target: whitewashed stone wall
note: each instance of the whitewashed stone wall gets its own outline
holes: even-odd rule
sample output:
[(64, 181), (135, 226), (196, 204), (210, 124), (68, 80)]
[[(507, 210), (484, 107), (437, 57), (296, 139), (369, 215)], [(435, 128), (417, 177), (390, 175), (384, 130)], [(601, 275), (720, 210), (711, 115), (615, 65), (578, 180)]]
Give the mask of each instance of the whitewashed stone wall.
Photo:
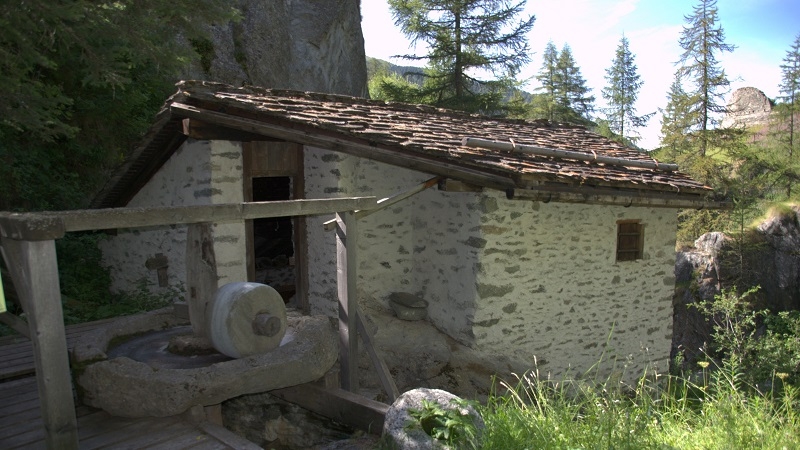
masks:
[[(181, 206), (243, 202), (242, 165), (241, 144), (224, 141), (195, 141), (190, 139), (182, 145), (129, 203), (129, 207)], [(144, 281), (153, 292), (159, 292), (157, 273), (146, 268), (145, 262), (159, 253), (167, 255), (169, 266), (167, 270), (170, 287), (181, 287), (185, 282), (186, 226), (176, 225), (137, 229), (120, 229), (118, 234), (101, 243), (104, 264), (111, 268), (113, 291), (132, 291)], [(243, 222), (214, 223), (215, 253), (220, 285), (232, 281), (246, 281), (246, 245)]]
[[(447, 193), (433, 188), (359, 222), (359, 290), (362, 299), (385, 301), (389, 293), (400, 290), (417, 294), (429, 301), (429, 320), (442, 331), (489, 359), (516, 368), (538, 368), (540, 373), (554, 376), (579, 375), (600, 361), (600, 376), (618, 376), (631, 381), (653, 362), (665, 371), (671, 338), (674, 250), (677, 221), (675, 210), (507, 200), (503, 192), (488, 190), (484, 193)], [(306, 149), (306, 196), (310, 198), (365, 195), (384, 196), (407, 189), (427, 179), (428, 175), (333, 152)], [(309, 300), (312, 312), (336, 316), (335, 240), (332, 233), (322, 231), (322, 224), (330, 216), (309, 220), (310, 278)], [(640, 261), (615, 262), (617, 220), (640, 219), (645, 228), (644, 258)]]

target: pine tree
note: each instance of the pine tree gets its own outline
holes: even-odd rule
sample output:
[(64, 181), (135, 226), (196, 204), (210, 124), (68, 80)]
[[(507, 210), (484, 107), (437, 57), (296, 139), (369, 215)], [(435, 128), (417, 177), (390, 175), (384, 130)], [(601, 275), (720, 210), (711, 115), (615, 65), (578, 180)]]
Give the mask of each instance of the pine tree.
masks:
[(566, 43), (560, 52), (556, 68), (556, 81), (557, 88), (555, 96), (557, 108), (556, 112), (558, 116), (556, 120), (582, 124), (592, 123), (590, 115), (594, 108), (593, 103), (596, 98), (588, 93), (592, 90), (587, 85), (572, 55), (571, 48)]
[(620, 137), (623, 143), (634, 144), (639, 140), (640, 136), (634, 129), (643, 127), (654, 113), (637, 116), (635, 104), (641, 87), (643, 83), (637, 72), (637, 67), (634, 62), (634, 55), (630, 52), (628, 39), (623, 35), (617, 48), (612, 66), (607, 69), (605, 78), (608, 84), (601, 92), (609, 106), (604, 109), (609, 129)]
[[(476, 112), (495, 113), (502, 109), (501, 101), (506, 91), (516, 85), (516, 77), (521, 67), (529, 61), (529, 49), (526, 35), (531, 29), (535, 19), (534, 15), (517, 21), (525, 5), (525, 0), (513, 3), (508, 0), (388, 0), (395, 22), (413, 42), (422, 41), (428, 44), (429, 50), (426, 55), (403, 55), (407, 59), (428, 61), (423, 89), (424, 95), (434, 105)], [(476, 70), (491, 72), (495, 79), (483, 81), (469, 74)]]
[(679, 41), (680, 46), (684, 50), (679, 61), (682, 78), (693, 84), (693, 89), (689, 91), (690, 97), (693, 101), (689, 113), (693, 123), (693, 128), (699, 144), (699, 155), (705, 156), (712, 138), (710, 132), (718, 122), (713, 114), (725, 112), (724, 96), (730, 83), (723, 69), (719, 67), (717, 57), (718, 53), (734, 51), (735, 46), (726, 44), (722, 27), (717, 24), (717, 13), (716, 0), (700, 0), (699, 6), (694, 7), (692, 15), (684, 17), (687, 25), (683, 28)]

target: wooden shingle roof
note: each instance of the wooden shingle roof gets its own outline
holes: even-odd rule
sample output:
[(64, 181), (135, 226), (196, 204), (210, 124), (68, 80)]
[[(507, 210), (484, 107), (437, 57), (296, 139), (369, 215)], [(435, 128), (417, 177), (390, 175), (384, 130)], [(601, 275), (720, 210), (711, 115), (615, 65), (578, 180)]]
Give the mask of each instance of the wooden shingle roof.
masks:
[(129, 200), (185, 138), (180, 132), (182, 119), (199, 120), (205, 124), (246, 132), (251, 136), (285, 140), (343, 152), (491, 188), (522, 192), (567, 192), (574, 197), (584, 195), (588, 203), (592, 201), (591, 193), (669, 199), (662, 206), (720, 206), (718, 202), (710, 201), (711, 189), (678, 171), (655, 168), (642, 168), (565, 158), (471, 147), (462, 144), (463, 138), (476, 138), (550, 149), (564, 150), (625, 160), (655, 162), (648, 154), (626, 147), (592, 132), (582, 126), (490, 118), (427, 106), (384, 102), (346, 96), (248, 87), (236, 88), (222, 84), (196, 81), (183, 81), (178, 84), (179, 91), (168, 100), (144, 140), (96, 198), (93, 207), (120, 206)]

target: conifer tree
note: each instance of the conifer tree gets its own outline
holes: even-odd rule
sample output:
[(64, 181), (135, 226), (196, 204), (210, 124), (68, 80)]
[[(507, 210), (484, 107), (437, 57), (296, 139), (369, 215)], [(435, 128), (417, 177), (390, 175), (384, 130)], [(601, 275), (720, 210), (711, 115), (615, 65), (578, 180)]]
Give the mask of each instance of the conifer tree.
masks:
[(561, 115), (560, 120), (576, 123), (585, 124), (591, 123), (590, 115), (594, 110), (593, 103), (595, 99), (590, 93), (591, 89), (586, 86), (586, 82), (581, 73), (573, 57), (569, 45), (565, 44), (560, 53), (556, 68), (557, 91), (556, 96), (557, 114)]
[(688, 112), (693, 124), (692, 129), (696, 134), (700, 156), (705, 156), (712, 136), (709, 132), (717, 125), (716, 113), (725, 112), (724, 96), (730, 83), (723, 69), (719, 67), (717, 57), (720, 53), (733, 51), (736, 47), (726, 44), (723, 29), (718, 23), (716, 0), (702, 0), (693, 10), (693, 14), (684, 17), (686, 23), (678, 40), (683, 52), (679, 61), (682, 80), (689, 82), (693, 88), (689, 92), (689, 96), (692, 100), (691, 108)]
[(637, 72), (637, 67), (634, 62), (634, 56), (630, 50), (628, 39), (623, 35), (616, 50), (612, 66), (607, 69), (605, 78), (608, 84), (601, 92), (609, 106), (604, 109), (608, 126), (612, 132), (619, 136), (623, 143), (634, 144), (639, 140), (640, 136), (634, 129), (643, 127), (654, 113), (637, 116), (635, 104), (643, 82)]
[[(525, 5), (525, 0), (513, 2), (509, 0), (388, 0), (395, 22), (412, 42), (423, 41), (430, 47), (426, 55), (402, 55), (407, 59), (428, 61), (422, 95), (435, 105), (474, 112), (495, 113), (502, 109), (501, 101), (505, 93), (516, 85), (516, 77), (521, 67), (529, 61), (529, 49), (526, 34), (533, 28), (535, 16), (518, 19)], [(475, 70), (492, 72), (494, 79), (484, 81), (470, 74)]]
[(558, 51), (552, 41), (549, 41), (544, 50), (542, 67), (535, 77), (541, 85), (534, 90), (539, 93), (534, 97), (533, 106), (533, 113), (536, 118), (542, 118), (551, 121), (555, 121), (555, 108), (556, 102), (555, 97), (557, 89), (557, 75)]
[[(787, 160), (787, 169), (797, 165), (796, 161), (800, 148), (800, 138), (798, 134), (799, 128), (797, 122), (800, 111), (800, 35), (798, 33), (781, 66), (782, 72), (782, 81), (780, 85), (781, 102), (776, 109), (780, 125), (780, 142)], [(791, 198), (793, 185), (797, 180), (797, 173), (792, 173), (786, 181), (786, 198)]]

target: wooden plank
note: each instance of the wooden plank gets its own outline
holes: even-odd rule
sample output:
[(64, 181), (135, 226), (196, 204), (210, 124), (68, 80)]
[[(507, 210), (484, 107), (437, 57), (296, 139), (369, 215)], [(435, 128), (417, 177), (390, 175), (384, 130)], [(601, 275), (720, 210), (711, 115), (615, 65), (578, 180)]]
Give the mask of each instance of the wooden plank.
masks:
[(320, 133), (311, 133), (306, 130), (234, 116), (179, 103), (171, 103), (170, 110), (173, 114), (183, 117), (196, 118), (232, 128), (265, 135), (324, 149), (328, 149), (431, 174), (462, 179), (471, 183), (502, 190), (514, 187), (514, 182), (505, 176), (474, 168), (465, 167), (439, 158), (434, 158), (369, 144), (365, 141), (345, 139)]
[(2, 242), (5, 257), (24, 309), (27, 315), (31, 332), (38, 388), (45, 430), (47, 447), (55, 449), (78, 449), (77, 423), (72, 392), (65, 327), (63, 322), (55, 246), (55, 242), (51, 240), (39, 241), (20, 241), (3, 237)]
[(659, 207), (679, 209), (730, 209), (730, 204), (726, 202), (720, 202), (707, 200), (699, 196), (695, 198), (690, 198), (685, 195), (658, 193), (647, 193), (588, 187), (554, 186), (542, 186), (534, 189), (512, 189), (507, 191), (507, 198), (514, 199), (541, 201), (547, 203), (551, 201), (569, 203), (587, 203), (605, 205)]
[(18, 333), (30, 339), (30, 331), (27, 323), (15, 315), (7, 312), (2, 312), (4, 313), (0, 313), (0, 322), (4, 323), (13, 329)]
[(237, 435), (220, 425), (209, 422), (204, 422), (197, 425), (204, 432), (213, 437), (220, 442), (235, 449), (248, 450), (259, 450), (261, 447), (242, 437)]
[(191, 322), (194, 336), (201, 338), (208, 338), (207, 321), (207, 309), (218, 289), (218, 281), (214, 248), (214, 241), (211, 222), (189, 224), (187, 232), (186, 251), (186, 273), (187, 299), (190, 322)]
[(595, 152), (589, 153), (542, 147), (530, 145), (516, 144), (512, 142), (489, 140), (479, 138), (467, 137), (462, 138), (462, 145), (474, 148), (483, 148), (508, 152), (512, 153), (516, 152), (565, 159), (593, 162), (616, 166), (644, 168), (652, 170), (664, 171), (669, 172), (678, 170), (677, 164), (660, 163), (654, 160), (636, 160), (598, 155)]
[[(396, 193), (388, 197), (378, 200), (376, 206), (368, 210), (359, 210), (355, 211), (356, 218), (359, 219), (366, 217), (389, 207), (418, 193), (437, 185), (442, 179), (442, 177), (434, 177), (410, 189)], [(324, 223), (323, 226), (326, 231), (330, 231), (336, 228), (336, 219), (332, 219)]]
[(360, 335), (383, 387), (391, 403), (400, 395), (395, 382), (384, 360), (376, 351), (372, 339), (374, 333), (370, 326), (365, 321), (361, 313), (357, 313), (357, 324)]
[(337, 247), (337, 279), (339, 330), (339, 354), (341, 385), (342, 389), (352, 392), (358, 392), (358, 381), (357, 370), (358, 366), (357, 309), (357, 222), (354, 212), (337, 213), (336, 243)]
[[(20, 236), (30, 236), (30, 240), (39, 240), (43, 236), (55, 234), (54, 238), (63, 237), (64, 232), (113, 229), (207, 222), (235, 221), (262, 218), (327, 214), (349, 210), (368, 209), (375, 206), (375, 197), (348, 197), (347, 198), (305, 199), (279, 201), (169, 207), (131, 208), (119, 208), (32, 213), (18, 213), (0, 212), (0, 234), (5, 237)], [(47, 226), (52, 222), (60, 225), (59, 233), (24, 231), (38, 225)]]
[(183, 134), (191, 138), (199, 140), (207, 140), (246, 141), (262, 140), (266, 139), (264, 136), (233, 129), (218, 126), (213, 124), (209, 124), (198, 120), (184, 119), (182, 122)]
[(306, 409), (342, 423), (373, 434), (380, 435), (389, 405), (340, 389), (327, 389), (317, 384), (309, 383), (296, 386), (270, 391), (270, 394), (289, 402), (294, 403)]

